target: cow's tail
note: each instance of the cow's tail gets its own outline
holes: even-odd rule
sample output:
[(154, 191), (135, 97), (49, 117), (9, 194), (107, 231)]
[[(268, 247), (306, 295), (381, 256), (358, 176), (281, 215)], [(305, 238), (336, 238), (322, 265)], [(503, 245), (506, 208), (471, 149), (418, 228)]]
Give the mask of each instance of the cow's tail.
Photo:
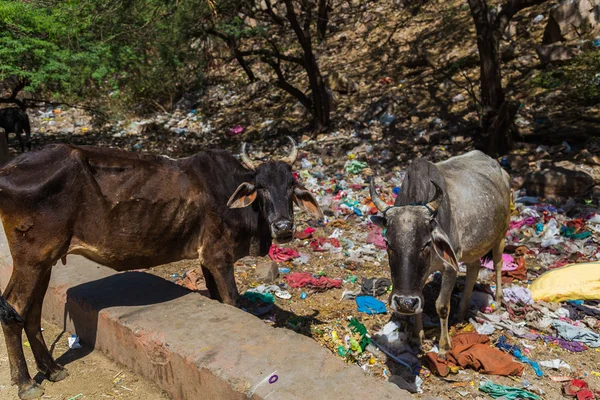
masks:
[(4, 324), (8, 324), (10, 322), (22, 322), (22, 318), (20, 316), (16, 311), (6, 300), (0, 293), (0, 323)]

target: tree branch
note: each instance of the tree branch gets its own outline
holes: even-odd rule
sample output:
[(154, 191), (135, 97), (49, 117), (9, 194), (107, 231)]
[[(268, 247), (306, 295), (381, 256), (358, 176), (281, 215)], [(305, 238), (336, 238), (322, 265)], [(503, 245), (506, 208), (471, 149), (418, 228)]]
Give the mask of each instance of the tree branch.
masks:
[(309, 97), (305, 95), (302, 91), (297, 88), (289, 83), (285, 78), (282, 71), (279, 63), (264, 56), (263, 60), (266, 64), (270, 65), (275, 72), (277, 76), (277, 80), (276, 85), (277, 86), (299, 100), (311, 113), (313, 111), (312, 102)]
[(278, 52), (272, 52), (268, 50), (264, 49), (260, 49), (256, 50), (242, 51), (239, 53), (243, 56), (257, 55), (261, 56), (272, 57), (277, 58), (277, 59), (290, 62), (303, 66), (305, 65), (304, 60), (298, 57), (288, 56), (281, 54)]
[(504, 32), (513, 16), (522, 10), (543, 3), (547, 0), (510, 0), (503, 4), (501, 9), (497, 16), (493, 22), (493, 29), (498, 39)]

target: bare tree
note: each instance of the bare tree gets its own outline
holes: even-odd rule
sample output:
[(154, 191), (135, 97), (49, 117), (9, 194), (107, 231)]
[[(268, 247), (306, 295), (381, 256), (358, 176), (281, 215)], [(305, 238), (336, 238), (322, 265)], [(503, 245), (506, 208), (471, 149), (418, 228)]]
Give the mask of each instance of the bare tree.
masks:
[(508, 0), (500, 4), (498, 12), (492, 12), (488, 7), (487, 0), (468, 0), (469, 7), (475, 24), (480, 61), (481, 101), (483, 108), (482, 125), (484, 133), (487, 137), (488, 141), (486, 152), (491, 155), (503, 154), (512, 147), (512, 132), (514, 128), (514, 119), (518, 110), (518, 105), (507, 100), (502, 83), (501, 59), (499, 46), (502, 36), (513, 16), (522, 10), (542, 3), (547, 0)]
[[(313, 49), (313, 29), (325, 35), (329, 13), (328, 0), (321, 1), (317, 4), (309, 0), (283, 0), (278, 8), (268, 0), (263, 0), (260, 5), (251, 0), (241, 4), (233, 13), (229, 10), (230, 14), (235, 16), (237, 25), (226, 34), (223, 25), (212, 22), (210, 28), (204, 30), (209, 34), (220, 38), (226, 42), (232, 53), (251, 81), (256, 78), (250, 66), (253, 61), (258, 61), (268, 65), (273, 73), (273, 84), (295, 98), (308, 109), (312, 116), (312, 124), (315, 131), (320, 132), (326, 130), (330, 124), (331, 105), (330, 97)], [(297, 68), (302, 68), (306, 75), (308, 83), (308, 90), (303, 90), (291, 83), (288, 74)], [(263, 29), (245, 25), (240, 27), (240, 16), (253, 21)], [(289, 50), (283, 51), (284, 46)]]

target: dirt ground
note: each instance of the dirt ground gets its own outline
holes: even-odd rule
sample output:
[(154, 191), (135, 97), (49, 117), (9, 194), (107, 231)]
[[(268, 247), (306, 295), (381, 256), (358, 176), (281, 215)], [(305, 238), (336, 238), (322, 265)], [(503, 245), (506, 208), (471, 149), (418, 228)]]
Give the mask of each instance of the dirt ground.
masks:
[[(81, 353), (85, 353), (85, 348), (70, 350), (67, 341), (68, 333), (60, 335), (62, 330), (52, 324), (42, 321), (45, 339), (50, 347), (55, 342), (53, 354), (59, 362), (67, 367), (70, 375), (67, 379), (57, 383), (53, 383), (46, 380), (42, 381), (39, 375), (34, 378), (46, 389), (43, 399), (65, 400), (74, 399), (129, 399), (162, 400), (171, 398), (153, 383), (137, 375), (126, 368), (116, 364), (110, 360), (99, 351), (94, 351), (82, 357)], [(0, 400), (17, 399), (17, 387), (10, 385), (10, 371), (5, 342), (3, 337), (0, 333)], [(31, 375), (37, 372), (32, 352), (26, 346), (25, 353)], [(23, 335), (23, 342), (27, 343), (26, 335)]]
[[(308, 271), (314, 274), (325, 273), (327, 277), (344, 279), (351, 275), (359, 276), (355, 284), (345, 282), (341, 289), (331, 289), (324, 292), (312, 292), (307, 289), (288, 288), (293, 298), (285, 300), (276, 297), (273, 312), (262, 317), (265, 322), (273, 326), (287, 328), (310, 337), (336, 354), (336, 345), (331, 338), (334, 330), (340, 338), (348, 332), (348, 318), (354, 317), (364, 324), (370, 334), (377, 332), (390, 320), (390, 314), (368, 315), (357, 312), (355, 301), (340, 299), (344, 290), (354, 290), (360, 288), (361, 278), (391, 277), (386, 257), (380, 262), (368, 262), (352, 265), (338, 255), (326, 253), (315, 253), (303, 247), (307, 241), (296, 240), (288, 246), (311, 256), (310, 262), (303, 265), (293, 262), (279, 263), (279, 267), (287, 267), (294, 271)], [(521, 388), (530, 384), (543, 390), (545, 399), (563, 399), (561, 392), (562, 382), (554, 382), (551, 377), (568, 377), (585, 379), (592, 388), (600, 388), (600, 352), (596, 349), (588, 349), (581, 353), (572, 353), (552, 344), (545, 344), (541, 341), (518, 339), (515, 343), (522, 347), (531, 347), (528, 357), (536, 361), (561, 359), (571, 366), (571, 370), (553, 371), (543, 367), (545, 375), (539, 379), (528, 365), (522, 377), (503, 377), (480, 374), (468, 368), (445, 378), (434, 376), (426, 369), (422, 370), (420, 376), (423, 380), (422, 389), (425, 395), (453, 399), (467, 399), (490, 398), (478, 390), (479, 384), (488, 379), (498, 384)], [(410, 379), (410, 375), (403, 367), (396, 365), (381, 352), (366, 351), (356, 359), (348, 358), (347, 362), (358, 364), (368, 374), (378, 379), (386, 379), (391, 374), (398, 374)], [(253, 266), (266, 260), (270, 261), (268, 256), (263, 259), (247, 257), (236, 264), (236, 279), (240, 293), (257, 284)], [(176, 282), (196, 265), (192, 260), (153, 268), (150, 272)], [(439, 290), (438, 282), (430, 282), (426, 288), (426, 303), (425, 314), (435, 320), (434, 302)], [(440, 328), (432, 327), (425, 330), (429, 346), (438, 341)], [(458, 295), (462, 290), (463, 277), (459, 276), (453, 299), (453, 309), (457, 311)], [(453, 333), (469, 328), (469, 324), (458, 324), (454, 321)], [(331, 234), (334, 228), (325, 227), (317, 234), (324, 236)], [(200, 277), (198, 288), (202, 294), (208, 295)], [(491, 337), (492, 342), (505, 333), (496, 331)], [(273, 284), (285, 283), (281, 275)], [(377, 297), (387, 303), (387, 295)], [(356, 233), (349, 230), (344, 232), (349, 236)], [(307, 293), (306, 299), (301, 299), (301, 292)], [(534, 260), (527, 260), (533, 269)], [(484, 283), (493, 284), (491, 277)], [(201, 277), (201, 270), (196, 271)], [(347, 266), (355, 269), (349, 270)]]

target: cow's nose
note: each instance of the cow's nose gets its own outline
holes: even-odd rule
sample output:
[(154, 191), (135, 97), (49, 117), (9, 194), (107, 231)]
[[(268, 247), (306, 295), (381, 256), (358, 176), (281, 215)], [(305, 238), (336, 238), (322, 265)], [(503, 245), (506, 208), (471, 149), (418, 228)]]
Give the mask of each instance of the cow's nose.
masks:
[(404, 296), (396, 295), (393, 299), (395, 306), (397, 312), (408, 314), (414, 314), (420, 307), (420, 298), (416, 296)]
[(290, 221), (284, 220), (280, 220), (282, 221), (278, 221), (273, 224), (274, 232), (276, 234), (283, 234), (290, 233), (293, 228), (293, 223)]

